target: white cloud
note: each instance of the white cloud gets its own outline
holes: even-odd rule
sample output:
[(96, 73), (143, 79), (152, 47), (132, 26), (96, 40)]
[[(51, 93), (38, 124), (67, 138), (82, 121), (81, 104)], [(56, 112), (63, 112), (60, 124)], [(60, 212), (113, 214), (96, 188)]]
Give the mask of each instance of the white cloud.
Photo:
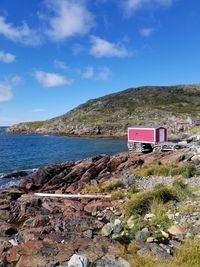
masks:
[(101, 68), (99, 72), (96, 76), (96, 80), (100, 80), (105, 81), (106, 80), (111, 76), (112, 72), (108, 67), (104, 67), (102, 68)]
[(92, 27), (93, 27), (94, 23), (94, 18), (92, 14), (86, 7), (83, 0), (46, 0), (45, 3), (49, 15), (44, 14), (40, 14), (40, 17), (47, 23), (47, 27), (46, 34), (54, 41), (62, 41), (68, 38), (79, 35), (83, 35), (89, 32)]
[(34, 76), (37, 81), (43, 86), (48, 88), (53, 87), (57, 87), (66, 85), (70, 85), (72, 82), (72, 81), (67, 79), (61, 75), (56, 73), (52, 73), (40, 71), (35, 71)]
[(0, 62), (3, 62), (9, 64), (9, 63), (13, 63), (15, 61), (16, 57), (15, 55), (9, 53), (3, 52), (5, 51), (0, 51)]
[(141, 30), (139, 31), (141, 36), (146, 37), (147, 37), (151, 36), (154, 31), (154, 28), (141, 28), (143, 29), (139, 29)]
[(130, 15), (135, 13), (136, 12), (141, 9), (149, 8), (153, 9), (152, 8), (164, 7), (168, 7), (172, 4), (174, 0), (121, 0), (122, 5), (126, 15)]
[(82, 78), (86, 79), (90, 79), (94, 77), (94, 68), (92, 67), (87, 67), (86, 69), (82, 74)]
[(10, 85), (7, 85), (3, 83), (0, 83), (0, 102), (7, 101), (8, 101), (12, 98), (13, 94), (12, 93), (12, 89)]
[(8, 101), (13, 98), (13, 93), (12, 91), (14, 86), (16, 86), (21, 80), (21, 76), (20, 78), (17, 74), (16, 76), (13, 76), (8, 79), (8, 78), (1, 82), (0, 83), (0, 102)]
[(39, 34), (34, 30), (29, 27), (25, 22), (20, 26), (14, 26), (13, 24), (6, 21), (5, 17), (1, 16), (0, 17), (0, 35), (2, 35), (6, 38), (12, 41), (20, 43), (27, 45), (38, 45), (41, 41)]
[(54, 67), (65, 71), (69, 69), (69, 65), (68, 67), (63, 61), (58, 60), (54, 60)]
[(128, 56), (128, 52), (126, 48), (123, 44), (117, 43), (112, 43), (106, 40), (96, 36), (92, 36), (91, 39), (92, 46), (90, 49), (90, 54), (96, 57), (120, 57), (122, 58)]
[(85, 79), (86, 79), (102, 80), (103, 81), (108, 80), (112, 73), (113, 72), (109, 69), (111, 68), (106, 67), (106, 66), (98, 68), (99, 69), (96, 69), (92, 66), (90, 66), (85, 69), (85, 70), (81, 75), (82, 78)]

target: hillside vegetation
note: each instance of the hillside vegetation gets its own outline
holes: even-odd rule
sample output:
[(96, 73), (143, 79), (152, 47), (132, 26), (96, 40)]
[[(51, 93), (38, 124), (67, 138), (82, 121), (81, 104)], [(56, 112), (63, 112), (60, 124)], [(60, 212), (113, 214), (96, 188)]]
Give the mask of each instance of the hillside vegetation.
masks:
[(109, 135), (121, 136), (126, 134), (127, 127), (133, 125), (167, 125), (171, 134), (177, 134), (181, 127), (177, 123), (181, 121), (184, 122), (188, 116), (195, 117), (200, 117), (200, 85), (179, 85), (177, 86), (162, 87), (158, 86), (151, 86), (135, 88), (131, 88), (123, 91), (92, 100), (90, 100), (67, 113), (63, 115), (47, 121), (23, 123), (15, 125), (8, 130), (11, 132), (25, 132), (48, 133), (55, 133), (71, 135)]

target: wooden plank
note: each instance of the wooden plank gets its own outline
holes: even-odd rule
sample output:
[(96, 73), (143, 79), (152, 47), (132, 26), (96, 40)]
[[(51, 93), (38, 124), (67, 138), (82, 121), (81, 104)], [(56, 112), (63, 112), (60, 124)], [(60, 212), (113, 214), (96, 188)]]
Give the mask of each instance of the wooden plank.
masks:
[(84, 199), (82, 198), (91, 199), (111, 199), (111, 195), (97, 195), (81, 194), (75, 194), (77, 195), (71, 194), (60, 194), (44, 193), (34, 193), (35, 196), (46, 197), (55, 197), (60, 198), (77, 199)]

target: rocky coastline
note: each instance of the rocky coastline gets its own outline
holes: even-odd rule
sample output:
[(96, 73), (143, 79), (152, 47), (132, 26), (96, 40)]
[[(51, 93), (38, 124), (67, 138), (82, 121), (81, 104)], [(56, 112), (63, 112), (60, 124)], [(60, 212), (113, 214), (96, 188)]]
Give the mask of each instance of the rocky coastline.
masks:
[[(0, 266), (35, 267), (71, 266), (84, 267), (94, 266), (99, 267), (115, 267), (148, 266), (137, 262), (151, 253), (155, 258), (155, 266), (173, 266), (171, 265), (161, 265), (160, 261), (168, 263), (174, 258), (179, 247), (194, 239), (199, 245), (200, 239), (200, 211), (199, 207), (200, 201), (200, 147), (197, 141), (191, 148), (181, 149), (174, 152), (157, 152), (146, 154), (124, 152), (112, 156), (102, 155), (77, 161), (69, 161), (58, 164), (52, 164), (33, 173), (23, 180), (19, 186), (0, 190)], [(104, 194), (112, 197), (109, 199), (68, 199), (34, 196), (35, 192), (65, 194)], [(148, 166), (156, 166), (160, 169), (170, 165), (170, 175), (160, 175), (160, 173), (152, 172), (142, 174)], [(165, 213), (158, 215), (155, 210), (166, 210)], [(162, 198), (163, 203), (156, 203), (160, 198)], [(144, 203), (144, 197), (149, 199)], [(181, 169), (181, 173), (174, 173)], [(158, 209), (156, 205), (163, 205)]]

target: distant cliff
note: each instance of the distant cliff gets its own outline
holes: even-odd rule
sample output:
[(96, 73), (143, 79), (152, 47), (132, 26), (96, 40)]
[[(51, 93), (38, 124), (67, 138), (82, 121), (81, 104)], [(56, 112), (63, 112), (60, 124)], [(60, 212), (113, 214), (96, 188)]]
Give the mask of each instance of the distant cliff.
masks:
[(172, 135), (189, 129), (183, 129), (181, 122), (185, 122), (188, 116), (195, 117), (200, 117), (200, 85), (178, 85), (176, 86), (148, 86), (136, 88), (132, 88), (92, 100), (90, 100), (74, 109), (63, 115), (46, 121), (42, 121), (22, 123), (13, 126), (8, 129), (9, 132), (24, 133), (54, 134), (77, 135), (83, 136), (84, 135), (115, 136), (122, 136), (126, 134), (128, 125), (165, 125), (169, 128), (171, 136)]

